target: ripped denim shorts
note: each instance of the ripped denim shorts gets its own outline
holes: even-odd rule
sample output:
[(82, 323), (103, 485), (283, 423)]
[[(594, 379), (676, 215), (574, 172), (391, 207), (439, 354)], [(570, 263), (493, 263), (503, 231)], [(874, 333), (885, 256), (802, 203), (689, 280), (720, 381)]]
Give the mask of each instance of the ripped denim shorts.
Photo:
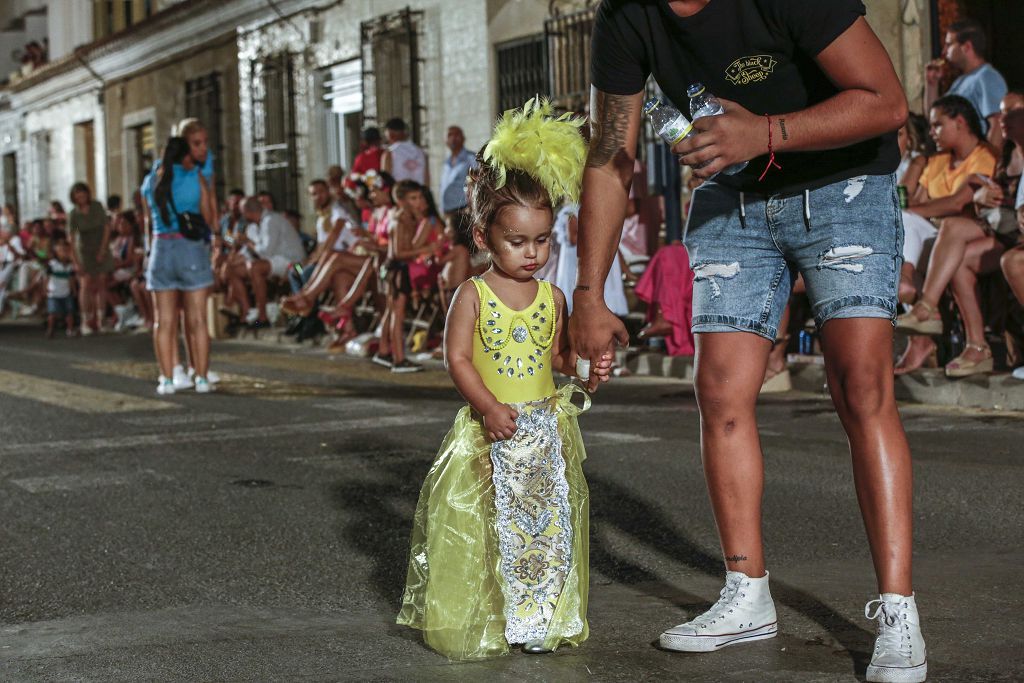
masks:
[(779, 333), (778, 327), (796, 277), (802, 274), (818, 328), (833, 318), (895, 318), (900, 267), (902, 262), (903, 228), (894, 175), (860, 176), (797, 194), (766, 196), (740, 192), (710, 181), (694, 192), (684, 238), (694, 276), (692, 330), (696, 333), (741, 331), (752, 332), (774, 341)]

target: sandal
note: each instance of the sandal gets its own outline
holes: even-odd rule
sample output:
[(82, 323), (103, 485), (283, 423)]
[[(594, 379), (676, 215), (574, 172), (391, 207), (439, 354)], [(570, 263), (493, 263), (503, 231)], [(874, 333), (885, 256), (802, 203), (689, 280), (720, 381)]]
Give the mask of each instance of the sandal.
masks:
[[(979, 374), (989, 373), (993, 371), (993, 359), (991, 347), (974, 344), (967, 344), (963, 353), (948, 363), (945, 367), (946, 376), (952, 378), (959, 378)], [(969, 350), (974, 350), (984, 355), (980, 360), (972, 361), (964, 358)]]
[(928, 351), (922, 354), (917, 349), (917, 343), (912, 339), (908, 342), (907, 346), (894, 366), (894, 375), (900, 375), (907, 374), (921, 368), (926, 368), (933, 369), (938, 367), (937, 354), (937, 346), (930, 338), (924, 337), (919, 338), (928, 342)]
[(792, 382), (790, 372), (788, 368), (778, 371), (767, 370), (766, 375), (759, 392), (761, 394), (783, 393), (792, 390)]
[[(941, 335), (943, 330), (941, 317), (935, 317), (938, 313), (937, 308), (920, 298), (913, 306), (911, 310), (897, 317), (896, 325), (899, 330), (912, 334), (929, 335)], [(927, 316), (922, 320), (919, 314), (922, 310)]]
[(285, 315), (304, 317), (308, 316), (312, 309), (302, 294), (297, 294), (282, 300), (280, 309)]

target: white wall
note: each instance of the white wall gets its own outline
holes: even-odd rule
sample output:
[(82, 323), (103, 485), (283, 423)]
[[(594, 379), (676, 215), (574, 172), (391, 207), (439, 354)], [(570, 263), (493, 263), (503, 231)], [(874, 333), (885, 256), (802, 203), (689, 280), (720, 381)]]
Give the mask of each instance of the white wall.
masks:
[[(423, 124), (427, 137), (422, 142), (429, 156), (433, 189), (437, 190), (442, 163), (446, 154), (445, 135), (448, 125), (461, 125), (466, 132), (468, 148), (477, 149), (488, 138), (494, 117), (495, 99), (491, 76), (493, 51), (488, 32), (486, 0), (347, 0), (341, 5), (332, 7), (319, 15), (322, 42), (310, 45), (306, 39), (311, 14), (291, 19), (302, 35), (290, 24), (279, 22), (251, 34), (242, 34), (239, 38), (243, 151), (248, 182), (252, 180), (252, 113), (249, 105), (248, 60), (258, 55), (270, 55), (285, 49), (307, 54), (305, 71), (296, 75), (298, 145), (303, 184), (324, 173), (326, 158), (317, 111), (313, 74), (319, 69), (360, 55), (360, 23), (408, 7), (423, 12), (419, 42), (421, 97), (425, 118)], [(533, 32), (543, 29), (539, 23)], [(540, 0), (523, 0), (532, 4)]]
[[(49, 131), (50, 135), (49, 162), (47, 167), (29, 174), (22, 196), (22, 213), (26, 216), (44, 216), (50, 199), (58, 199), (66, 205), (70, 187), (74, 182), (85, 179), (75, 177), (75, 145), (74, 124), (92, 120), (94, 124), (94, 134), (96, 187), (92, 188), (95, 197), (102, 198), (107, 195), (106, 147), (104, 114), (98, 99), (98, 91), (79, 95), (41, 110), (30, 112), (25, 118), (25, 143), (21, 149), (19, 164), (35, 165), (36, 160), (32, 145), (33, 134)], [(45, 180), (47, 187), (40, 188), (39, 183)]]
[(51, 61), (58, 59), (70, 53), (77, 47), (93, 41), (93, 3), (75, 0), (53, 3), (48, 14), (49, 46), (49, 57)]

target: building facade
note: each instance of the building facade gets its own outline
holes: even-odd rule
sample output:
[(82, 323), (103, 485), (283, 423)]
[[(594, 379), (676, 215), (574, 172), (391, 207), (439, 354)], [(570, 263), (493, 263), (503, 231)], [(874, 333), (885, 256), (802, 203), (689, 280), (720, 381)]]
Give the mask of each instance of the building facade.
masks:
[[(24, 219), (44, 214), (51, 199), (64, 200), (73, 181), (88, 180), (98, 197), (116, 193), (130, 198), (177, 120), (193, 115), (206, 123), (217, 160), (217, 186), (221, 193), (232, 187), (271, 191), (280, 207), (305, 211), (305, 185), (332, 165), (350, 166), (363, 128), (398, 116), (410, 123), (413, 139), (427, 151), (435, 186), (445, 154), (445, 131), (450, 124), (463, 127), (470, 150), (485, 142), (497, 113), (538, 94), (550, 96), (560, 109), (584, 112), (588, 102), (590, 34), (597, 0), (274, 0), (84, 0), (77, 2), (14, 0), (0, 14), (15, 30), (13, 41), (34, 39), (45, 29), (50, 61), (18, 75), (0, 89), (0, 189), (4, 200), (16, 203)], [(868, 19), (891, 54), (913, 105), (921, 99), (923, 64), (935, 52), (934, 0), (866, 0)]]

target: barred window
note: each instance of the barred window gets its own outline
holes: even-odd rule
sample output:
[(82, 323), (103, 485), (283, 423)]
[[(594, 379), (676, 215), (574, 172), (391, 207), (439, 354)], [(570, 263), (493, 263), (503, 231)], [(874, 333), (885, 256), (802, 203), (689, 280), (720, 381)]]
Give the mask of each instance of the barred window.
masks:
[(299, 208), (298, 176), (295, 125), (295, 93), (292, 55), (284, 53), (252, 62), (253, 138), (254, 170), (256, 190), (270, 192), (278, 210), (295, 209)]
[(419, 27), (423, 13), (407, 9), (361, 23), (361, 36), (363, 79), (363, 116), (365, 124), (383, 127), (390, 118), (401, 117), (409, 127), (413, 141), (422, 146), (428, 137), (420, 88)]
[(583, 112), (589, 103), (591, 36), (596, 15), (596, 8), (590, 8), (560, 16), (552, 17), (545, 22), (545, 29), (549, 62), (550, 88), (553, 102), (557, 108), (569, 111)]
[(185, 116), (199, 119), (208, 131), (208, 148), (214, 155), (215, 189), (218, 197), (224, 197), (223, 158), (224, 150), (222, 132), (222, 121), (223, 113), (221, 96), (220, 73), (213, 73), (185, 82)]
[(538, 94), (545, 96), (549, 95), (548, 65), (547, 58), (547, 40), (544, 33), (534, 35), (496, 45), (498, 82), (498, 111), (500, 112), (520, 106), (528, 99)]

